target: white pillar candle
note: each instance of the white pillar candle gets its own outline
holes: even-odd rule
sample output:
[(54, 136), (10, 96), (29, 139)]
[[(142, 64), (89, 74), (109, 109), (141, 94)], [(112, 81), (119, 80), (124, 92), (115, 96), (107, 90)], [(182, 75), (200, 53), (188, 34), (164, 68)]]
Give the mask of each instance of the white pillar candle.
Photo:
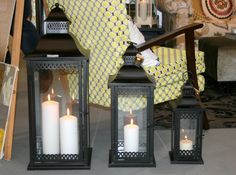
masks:
[(78, 124), (77, 117), (69, 114), (69, 109), (67, 109), (67, 114), (60, 118), (60, 138), (61, 154), (78, 154)]
[(142, 19), (142, 20), (146, 20), (147, 19), (148, 7), (147, 8), (148, 2), (145, 1), (147, 0), (140, 0), (139, 8), (140, 6), (139, 10), (140, 16)]
[(133, 124), (133, 120), (132, 118), (130, 124), (125, 125), (124, 128), (124, 151), (127, 152), (138, 152), (139, 146), (139, 126), (135, 124)]
[(50, 99), (50, 95), (48, 95), (48, 100), (42, 103), (42, 132), (43, 150), (43, 154), (59, 154), (59, 103)]
[(185, 139), (180, 140), (180, 150), (192, 150), (193, 149), (193, 145), (192, 141), (187, 138), (187, 136), (185, 136)]

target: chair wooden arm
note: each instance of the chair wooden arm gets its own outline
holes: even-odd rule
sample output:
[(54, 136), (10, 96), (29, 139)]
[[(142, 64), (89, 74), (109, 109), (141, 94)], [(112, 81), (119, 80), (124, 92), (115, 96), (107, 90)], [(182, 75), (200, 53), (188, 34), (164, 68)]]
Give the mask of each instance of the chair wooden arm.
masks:
[(183, 27), (177, 29), (170, 32), (149, 40), (143, 43), (136, 46), (137, 50), (140, 52), (147, 49), (157, 45), (160, 45), (167, 41), (176, 37), (182, 34), (185, 34), (185, 44), (186, 54), (187, 64), (188, 76), (193, 82), (193, 86), (197, 89), (199, 89), (198, 85), (196, 69), (195, 58), (194, 36), (194, 30), (198, 29), (203, 27), (203, 24), (197, 23), (192, 23), (194, 24), (187, 25)]

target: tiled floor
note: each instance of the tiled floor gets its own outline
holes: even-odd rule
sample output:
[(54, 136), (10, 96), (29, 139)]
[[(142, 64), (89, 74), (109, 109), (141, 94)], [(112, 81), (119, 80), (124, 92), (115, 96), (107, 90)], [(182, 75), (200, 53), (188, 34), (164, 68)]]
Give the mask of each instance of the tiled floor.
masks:
[(29, 162), (28, 120), (28, 108), (27, 99), (26, 80), (25, 69), (20, 70), (19, 88), (17, 100), (16, 120), (14, 140), (12, 161), (8, 161), (0, 160), (0, 175), (45, 175), (92, 175), (122, 175), (120, 174), (129, 175), (235, 175), (236, 155), (236, 141), (235, 137), (236, 133), (236, 129), (211, 129), (204, 133), (203, 142), (203, 151), (202, 156), (204, 160), (204, 165), (177, 165), (170, 164), (168, 153), (170, 149), (170, 130), (156, 130), (154, 137), (155, 151), (154, 151), (157, 167), (153, 168), (108, 168), (108, 153), (110, 146), (110, 111), (105, 109), (99, 108), (94, 106), (90, 108), (91, 118), (91, 145), (93, 149), (91, 166), (91, 170), (71, 170), (31, 171), (27, 171), (27, 166)]

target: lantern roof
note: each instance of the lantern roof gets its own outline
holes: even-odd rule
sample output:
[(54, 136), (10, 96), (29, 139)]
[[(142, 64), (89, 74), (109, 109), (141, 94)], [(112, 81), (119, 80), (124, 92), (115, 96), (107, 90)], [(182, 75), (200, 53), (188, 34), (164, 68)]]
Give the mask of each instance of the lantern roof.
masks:
[(126, 52), (123, 57), (124, 61), (124, 64), (120, 69), (116, 75), (111, 75), (109, 78), (109, 86), (118, 85), (141, 86), (154, 86), (155, 88), (155, 81), (153, 76), (147, 75), (143, 68), (140, 66), (142, 62), (137, 56), (138, 52), (136, 48), (133, 44), (129, 44), (131, 45), (127, 48)]
[(69, 21), (64, 12), (61, 8), (60, 8), (58, 3), (56, 3), (54, 8), (53, 8), (45, 21), (45, 27), (47, 28), (46, 33), (46, 34), (41, 37), (36, 48), (33, 52), (28, 55), (28, 57), (84, 57), (84, 54), (88, 59), (89, 55), (89, 51), (84, 49), (80, 44), (79, 42), (76, 42), (76, 38), (71, 34), (68, 33), (68, 25)]
[(185, 84), (183, 85), (182, 90), (182, 94), (179, 99), (178, 107), (185, 107), (189, 108), (190, 107), (199, 106), (199, 102), (196, 97), (195, 90), (190, 80), (187, 80)]
[(87, 58), (89, 55), (89, 51), (84, 49), (79, 43), (76, 44), (72, 36), (68, 34), (47, 34), (43, 36), (42, 36), (38, 43), (38, 44), (35, 50), (27, 56), (36, 57), (46, 57), (49, 55), (53, 56), (54, 55), (58, 55), (58, 57), (80, 57), (85, 55)]

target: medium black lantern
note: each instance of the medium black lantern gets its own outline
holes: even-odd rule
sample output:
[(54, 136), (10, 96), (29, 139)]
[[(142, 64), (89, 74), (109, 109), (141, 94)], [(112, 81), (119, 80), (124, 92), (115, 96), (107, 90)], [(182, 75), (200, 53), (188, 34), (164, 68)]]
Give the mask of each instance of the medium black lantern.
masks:
[(35, 51), (25, 58), (27, 63), (28, 87), (29, 113), (30, 139), (30, 162), (28, 166), (28, 170), (61, 169), (89, 169), (92, 149), (90, 148), (89, 133), (88, 84), (88, 60), (81, 54), (72, 38), (68, 33), (68, 28), (69, 22), (59, 4), (56, 4), (45, 21), (45, 30), (46, 34), (41, 38)]
[(177, 107), (173, 109), (172, 114), (172, 123), (171, 144), (170, 159), (172, 164), (203, 164), (202, 155), (201, 157), (202, 151), (202, 122), (204, 111), (199, 104), (195, 96), (195, 90), (189, 80), (183, 85), (183, 94)]
[(109, 167), (138, 167), (142, 166), (149, 167), (155, 167), (155, 159), (153, 153), (153, 129), (152, 125), (153, 121), (154, 90), (155, 84), (151, 77), (147, 77), (145, 71), (139, 66), (141, 62), (139, 57), (136, 57), (137, 51), (135, 47), (131, 44), (128, 48), (124, 56), (124, 64), (119, 71), (117, 75), (110, 76), (109, 81), (109, 86), (111, 89), (111, 146), (109, 158)]

